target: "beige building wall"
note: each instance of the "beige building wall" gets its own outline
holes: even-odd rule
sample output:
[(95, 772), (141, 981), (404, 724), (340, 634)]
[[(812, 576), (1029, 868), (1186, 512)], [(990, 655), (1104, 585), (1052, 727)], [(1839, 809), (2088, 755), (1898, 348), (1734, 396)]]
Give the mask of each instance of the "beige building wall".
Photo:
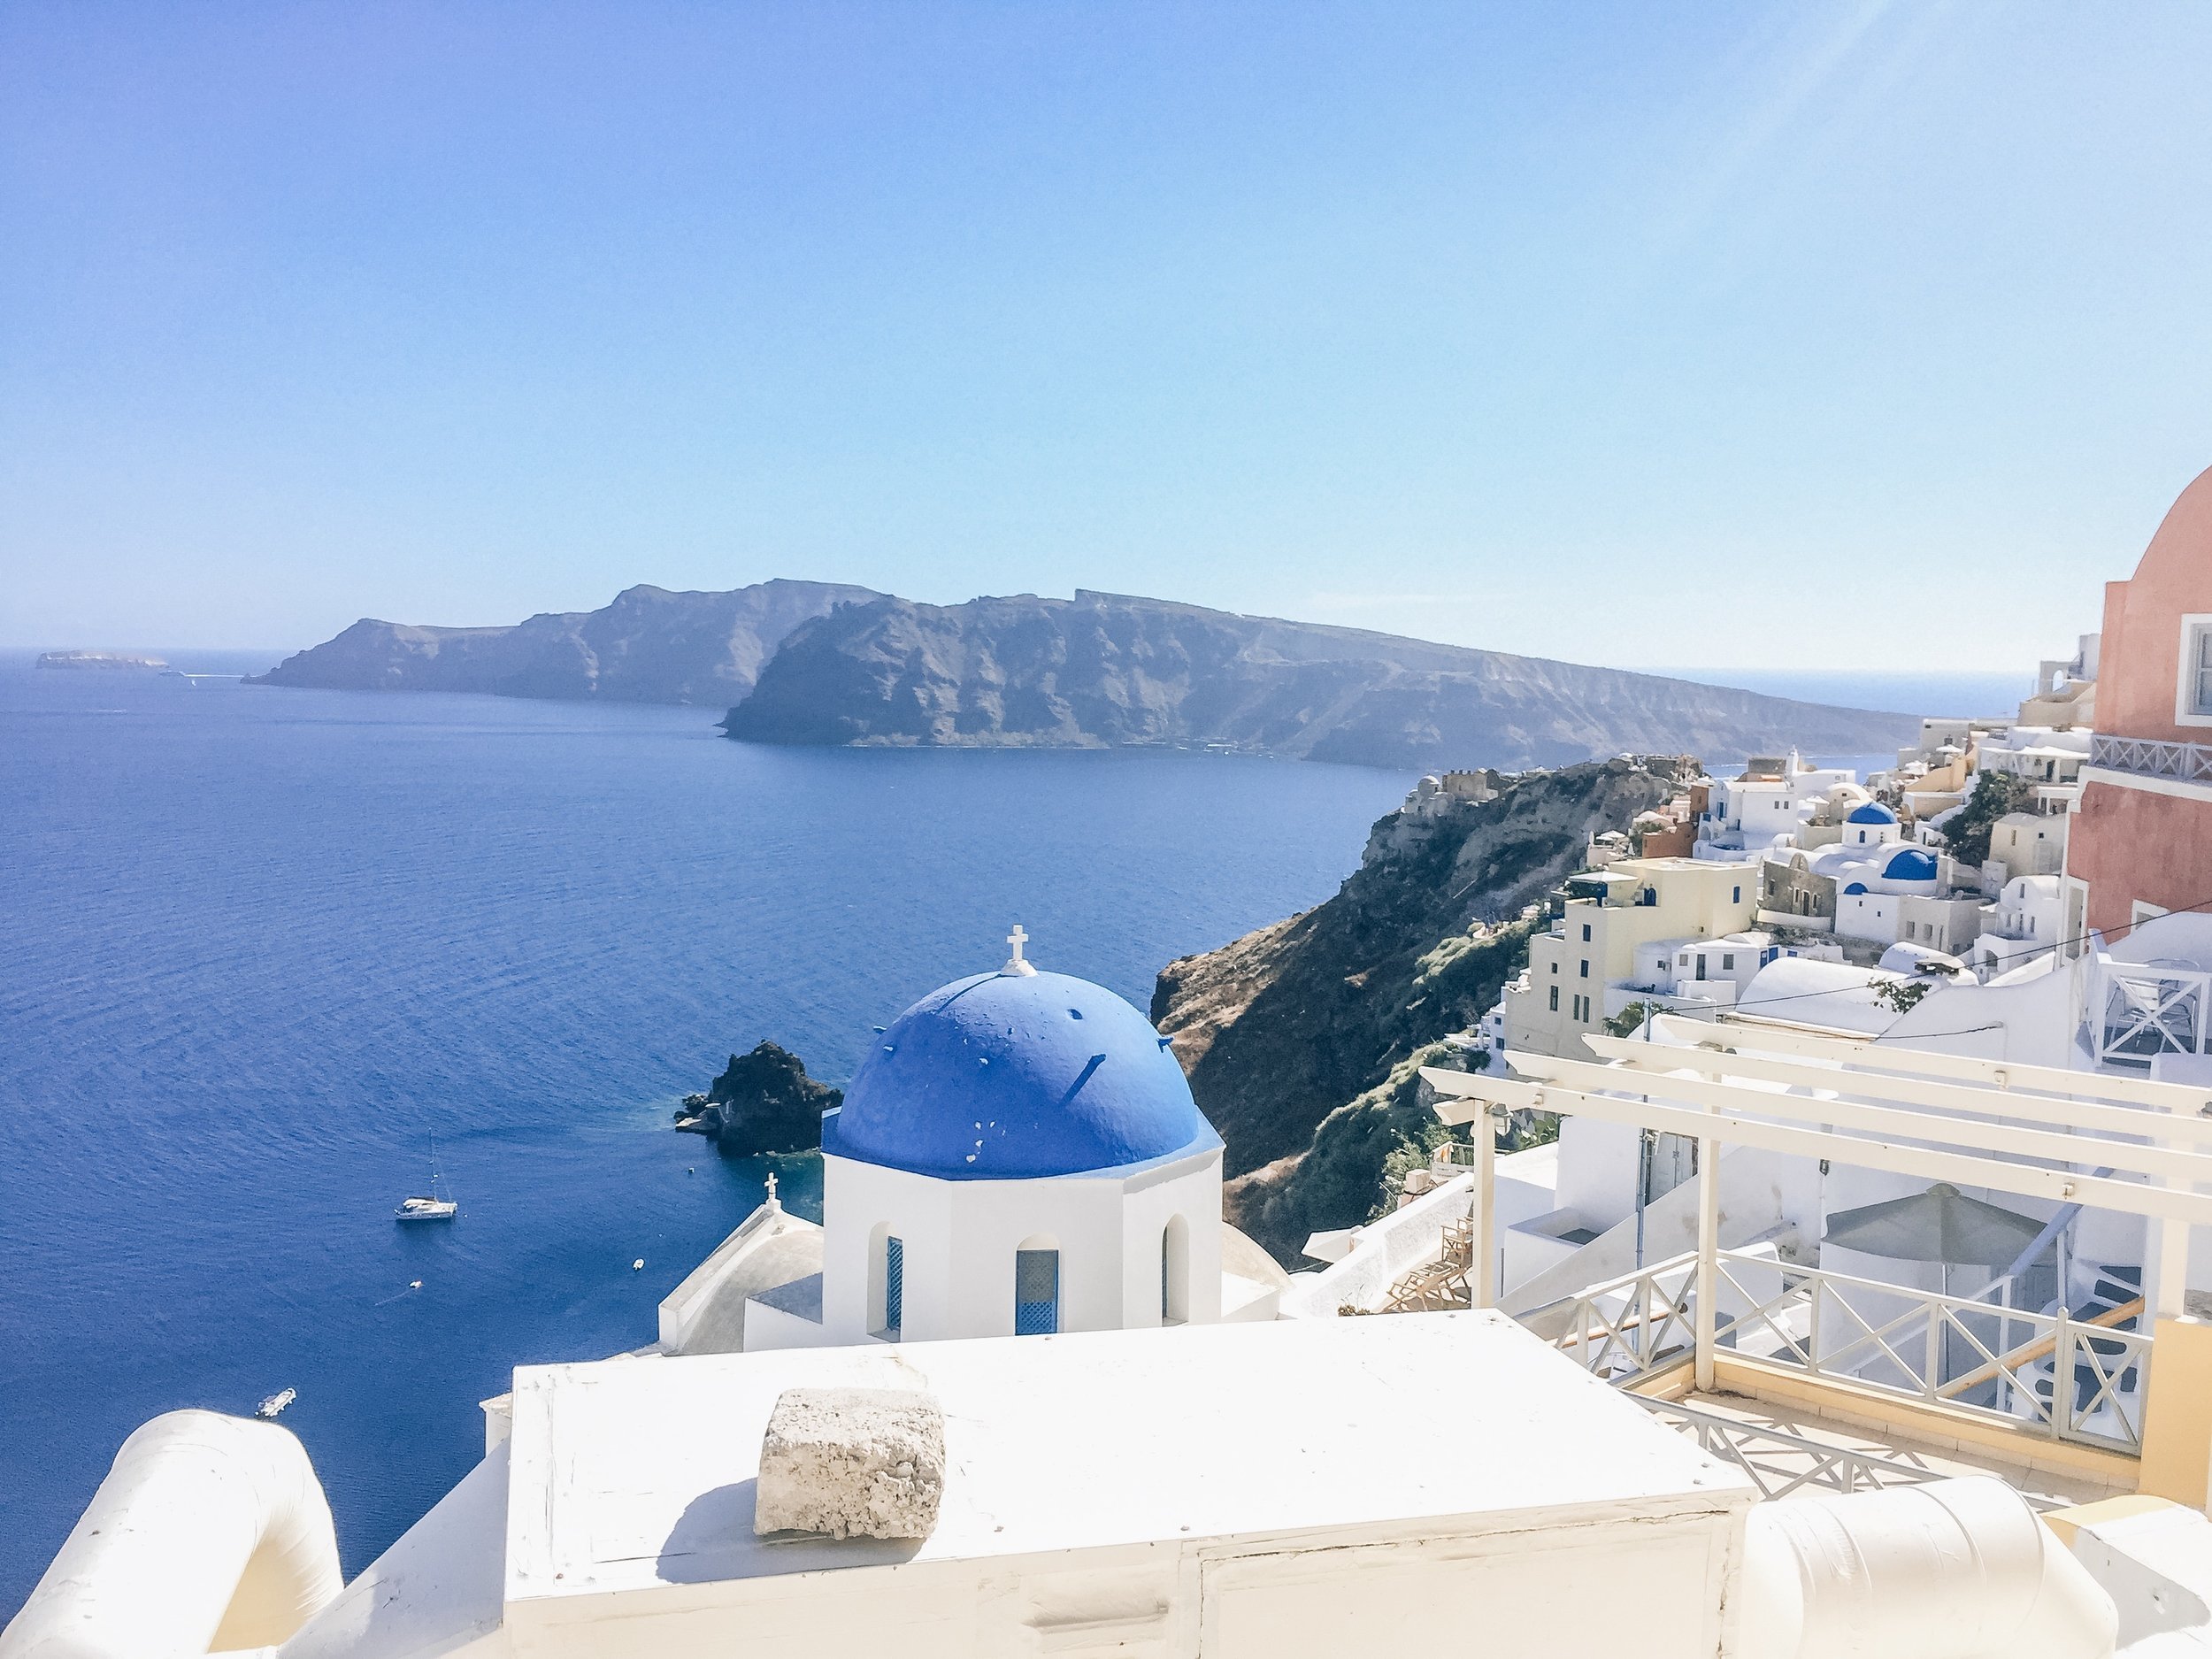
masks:
[(1717, 936), (1742, 931), (1751, 925), (1758, 896), (1756, 867), (1669, 857), (1620, 860), (1587, 881), (1602, 881), (1606, 897), (1570, 899), (1552, 931), (1532, 941), (1527, 986), (1509, 988), (1504, 997), (1508, 1048), (1574, 1058), (1589, 1057), (1582, 1035), (1602, 1029), (1606, 985), (1632, 976), (1636, 947), (1662, 940)]
[(1990, 858), (2003, 864), (2006, 880), (2016, 877), (2059, 873), (2062, 870), (2069, 818), (2067, 814), (2010, 813), (2001, 818), (1992, 830)]

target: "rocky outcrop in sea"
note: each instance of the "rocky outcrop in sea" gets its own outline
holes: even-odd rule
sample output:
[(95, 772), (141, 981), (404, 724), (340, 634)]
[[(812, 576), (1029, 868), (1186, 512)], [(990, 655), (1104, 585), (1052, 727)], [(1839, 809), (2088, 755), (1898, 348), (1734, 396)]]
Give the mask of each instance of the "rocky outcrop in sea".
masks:
[(841, 1104), (841, 1091), (809, 1078), (800, 1058), (772, 1041), (764, 1041), (744, 1056), (732, 1054), (727, 1066), (705, 1094), (687, 1096), (676, 1115), (676, 1128), (711, 1137), (722, 1152), (734, 1156), (816, 1150), (820, 1147), (822, 1115)]

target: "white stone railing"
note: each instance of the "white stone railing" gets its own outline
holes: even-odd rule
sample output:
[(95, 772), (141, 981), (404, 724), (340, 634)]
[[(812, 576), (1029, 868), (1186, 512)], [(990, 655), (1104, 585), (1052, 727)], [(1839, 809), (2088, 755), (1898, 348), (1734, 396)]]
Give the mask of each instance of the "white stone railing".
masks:
[(2097, 767), (2181, 781), (2212, 782), (2212, 745), (2123, 737), (2098, 733), (2092, 736), (2090, 764)]
[(1471, 1213), (1475, 1177), (1467, 1174), (1454, 1176), (1423, 1196), (1354, 1231), (1346, 1256), (1318, 1273), (1295, 1273), (1280, 1296), (1279, 1310), (1287, 1317), (1333, 1317), (1346, 1306), (1370, 1312), (1386, 1304), (1395, 1283), (1409, 1269), (1438, 1258), (1445, 1230)]

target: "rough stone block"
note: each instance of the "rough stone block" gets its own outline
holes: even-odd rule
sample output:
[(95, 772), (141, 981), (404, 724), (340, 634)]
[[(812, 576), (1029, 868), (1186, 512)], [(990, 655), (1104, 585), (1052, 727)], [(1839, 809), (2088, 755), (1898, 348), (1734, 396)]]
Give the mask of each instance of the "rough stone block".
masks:
[(943, 1489), (945, 1467), (942, 1411), (933, 1394), (920, 1390), (802, 1387), (785, 1390), (772, 1410), (763, 1443), (757, 1490), (755, 1532), (797, 1530), (833, 1535), (903, 1539), (926, 1538), (933, 1526)]

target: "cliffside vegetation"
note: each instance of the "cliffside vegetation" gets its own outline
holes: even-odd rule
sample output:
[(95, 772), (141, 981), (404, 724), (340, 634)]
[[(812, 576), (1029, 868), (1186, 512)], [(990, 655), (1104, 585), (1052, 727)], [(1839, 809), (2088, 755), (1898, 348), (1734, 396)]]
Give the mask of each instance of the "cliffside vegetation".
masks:
[(1455, 1136), (1422, 1101), (1418, 1071), (1424, 1066), (1460, 1069), (1460, 1050), (1440, 1042), (1424, 1046), (1394, 1065), (1384, 1080), (1328, 1114), (1316, 1128), (1307, 1148), (1249, 1172), (1235, 1183), (1230, 1220), (1286, 1265), (1313, 1265), (1300, 1259), (1302, 1246), (1315, 1233), (1363, 1223), (1394, 1202), (1391, 1195), (1409, 1171), (1429, 1162), (1435, 1148)]
[(1494, 800), (1444, 803), (1425, 817), (1396, 812), (1376, 824), (1360, 868), (1322, 905), (1204, 955), (1173, 962), (1159, 976), (1150, 1013), (1184, 1064), (1199, 1103), (1226, 1140), (1229, 1217), (1288, 1265), (1312, 1231), (1360, 1224), (1388, 1200), (1388, 1180), (1429, 1154), (1444, 1132), (1416, 1098), (1419, 1065), (1459, 1063), (1440, 1040), (1473, 1024), (1526, 964), (1528, 941), (1543, 922), (1522, 912), (1583, 864), (1589, 836), (1620, 828), (1671, 795), (1696, 763), (1645, 757), (1506, 777)]
[(1997, 821), (2008, 812), (2026, 809), (2032, 797), (2032, 786), (2024, 778), (2009, 772), (1982, 771), (1976, 773), (1974, 787), (1961, 809), (1941, 826), (1940, 832), (1954, 857), (1961, 863), (1978, 867), (1989, 858), (1992, 835)]

